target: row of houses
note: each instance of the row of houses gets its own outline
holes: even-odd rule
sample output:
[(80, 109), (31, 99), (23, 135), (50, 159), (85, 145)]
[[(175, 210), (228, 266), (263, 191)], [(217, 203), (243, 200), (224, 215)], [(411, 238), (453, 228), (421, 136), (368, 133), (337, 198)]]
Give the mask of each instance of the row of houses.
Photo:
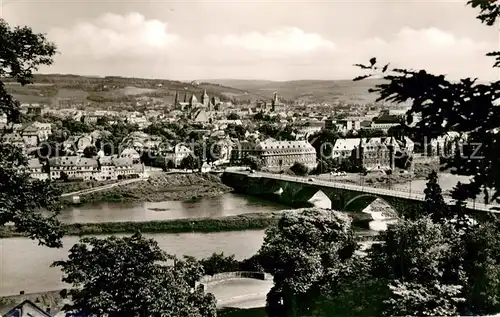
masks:
[(112, 180), (141, 177), (145, 177), (145, 168), (143, 164), (136, 162), (130, 157), (106, 156), (95, 159), (76, 156), (64, 156), (50, 159), (43, 163), (38, 159), (30, 159), (27, 167), (31, 177), (40, 180), (53, 180), (66, 179), (83, 180), (87, 181), (92, 180), (100, 181), (107, 180)]

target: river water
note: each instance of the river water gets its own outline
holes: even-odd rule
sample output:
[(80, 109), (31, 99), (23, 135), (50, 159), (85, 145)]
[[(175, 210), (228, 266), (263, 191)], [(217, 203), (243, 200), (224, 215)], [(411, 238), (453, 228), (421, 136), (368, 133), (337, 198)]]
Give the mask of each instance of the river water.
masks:
[(113, 222), (132, 221), (146, 221), (193, 218), (233, 216), (241, 214), (274, 211), (278, 211), (287, 208), (283, 205), (260, 199), (253, 197), (229, 193), (220, 196), (204, 198), (188, 201), (168, 201), (152, 203), (122, 204), (109, 204), (105, 203), (97, 205), (71, 208), (63, 211), (60, 216), (61, 221), (67, 223)]
[[(225, 194), (220, 196), (184, 202), (172, 201), (156, 203), (144, 203), (128, 205), (110, 204), (103, 204), (87, 207), (71, 208), (62, 212), (60, 219), (66, 223), (80, 223), (122, 221), (141, 221), (175, 219), (201, 217), (217, 217), (269, 211), (276, 211), (289, 208), (282, 205), (253, 197), (231, 194)], [(51, 262), (67, 258), (69, 248), (78, 241), (78, 237), (67, 237), (63, 239), (64, 247), (60, 249), (54, 249), (38, 246), (36, 242), (23, 238), (0, 239), (0, 296), (12, 295), (17, 294), (22, 290), (28, 293), (60, 289), (66, 286), (61, 282), (61, 273), (58, 268), (50, 268)], [(149, 234), (145, 236), (156, 239), (163, 250), (179, 256), (190, 255), (199, 258), (208, 256), (215, 252), (223, 252), (229, 255), (234, 254), (239, 259), (250, 257), (257, 252), (263, 242), (264, 230), (254, 231), (226, 232), (205, 234), (199, 233), (167, 234)], [(371, 229), (378, 230), (384, 230), (390, 219), (383, 219), (377, 209), (368, 207), (365, 211), (373, 214), (375, 220), (370, 225)], [(309, 201), (318, 207), (329, 208), (331, 203), (323, 192), (319, 192)], [(419, 191), (425, 187), (425, 181), (413, 181), (412, 190)], [(451, 177), (444, 176), (443, 179), (447, 180)], [(398, 185), (403, 188), (408, 186)]]

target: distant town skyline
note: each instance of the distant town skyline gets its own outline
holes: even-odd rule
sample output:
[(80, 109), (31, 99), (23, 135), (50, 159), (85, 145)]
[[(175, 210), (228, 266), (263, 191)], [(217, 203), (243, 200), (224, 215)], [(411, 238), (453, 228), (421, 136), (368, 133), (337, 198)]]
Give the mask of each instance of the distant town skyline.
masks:
[(361, 73), (353, 64), (365, 62), (372, 56), (384, 63), (390, 62), (394, 67), (424, 69), (436, 73), (449, 75), (451, 79), (466, 77), (478, 77), (482, 80), (498, 80), (498, 71), (492, 68), (493, 59), (485, 56), (487, 52), (500, 49), (499, 28), (482, 25), (475, 17), (479, 11), (466, 6), (466, 1), (319, 1), (315, 2), (287, 1), (212, 1), (197, 0), (183, 2), (171, 1), (75, 1), (3, 0), (1, 15), (11, 25), (28, 25), (38, 32), (46, 33), (49, 40), (55, 42), (60, 53), (51, 67), (39, 69), (41, 73), (157, 78), (177, 80), (254, 79), (279, 81), (313, 79), (351, 79)]

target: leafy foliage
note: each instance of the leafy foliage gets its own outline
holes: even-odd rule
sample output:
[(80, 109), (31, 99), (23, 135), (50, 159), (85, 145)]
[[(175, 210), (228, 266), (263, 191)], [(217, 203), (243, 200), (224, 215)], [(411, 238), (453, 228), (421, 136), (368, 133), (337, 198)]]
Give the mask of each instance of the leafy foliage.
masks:
[(410, 220), (402, 221), (396, 225), (389, 227), (387, 231), (380, 234), (381, 244), (373, 246), (370, 252), (370, 257), (373, 268), (373, 275), (377, 278), (386, 279), (390, 291), (388, 298), (384, 301), (386, 305), (384, 315), (398, 316), (419, 315), (429, 316), (442, 315), (456, 315), (460, 308), (459, 304), (465, 301), (461, 292), (463, 271), (460, 260), (460, 240), (459, 236), (452, 226), (435, 223), (429, 218), (424, 217), (417, 220)]
[[(194, 283), (204, 274), (201, 266), (197, 261), (189, 257), (182, 260), (177, 259), (161, 250), (156, 241), (144, 238), (139, 234), (135, 234), (131, 237), (120, 238), (112, 237), (104, 239), (92, 238), (84, 238), (70, 249), (69, 261), (56, 261), (53, 265), (61, 268), (64, 274), (63, 281), (74, 286), (68, 293), (71, 297), (72, 303), (65, 306), (64, 310), (68, 312), (74, 312), (87, 315), (115, 317), (122, 316), (167, 316), (204, 317), (216, 315), (215, 304), (215, 299), (212, 294), (205, 294), (200, 288), (193, 291)], [(167, 261), (174, 262), (174, 265), (168, 265)]]
[(251, 169), (256, 170), (260, 170), (262, 167), (262, 162), (259, 158), (255, 156), (249, 155), (244, 158), (244, 160), (243, 164), (248, 165)]
[(465, 300), (460, 296), (461, 290), (461, 285), (443, 285), (438, 283), (429, 285), (422, 285), (421, 283), (397, 281), (389, 286), (392, 296), (385, 302), (389, 308), (383, 314), (387, 316), (458, 316), (458, 304)]
[(300, 176), (304, 176), (308, 175), (309, 170), (307, 166), (302, 163), (298, 162), (295, 162), (294, 164), (290, 169), (294, 174)]
[(445, 221), (451, 218), (451, 214), (450, 209), (444, 200), (441, 188), (438, 182), (438, 175), (436, 171), (432, 171), (428, 176), (427, 180), (428, 180), (425, 191), (424, 189), (425, 199), (422, 211), (424, 215), (429, 215), (434, 222)]
[[(5, 143), (1, 134), (0, 139), (0, 225), (13, 224), (16, 231), (24, 233), (31, 238), (37, 240), (42, 244), (52, 247), (60, 247), (62, 234), (59, 223), (56, 218), (57, 203), (60, 192), (49, 183), (40, 181), (31, 181), (26, 171), (27, 160), (20, 149)], [(40, 65), (50, 65), (56, 50), (54, 44), (48, 42), (44, 35), (34, 33), (29, 27), (18, 27), (12, 28), (1, 18), (0, 21), (0, 80), (0, 113), (6, 114), (9, 123), (18, 122), (20, 117), (19, 112), (19, 103), (5, 90), (4, 78), (10, 78), (23, 85), (30, 83), (33, 77), (33, 72), (37, 70)], [(46, 208), (49, 212), (48, 217), (42, 215), (39, 211)]]
[[(284, 213), (277, 225), (267, 229), (263, 245), (259, 251), (265, 271), (274, 276), (274, 287), (268, 295), (268, 303), (270, 316), (274, 316), (284, 310), (290, 312), (296, 304), (300, 316), (312, 308), (314, 299), (320, 288), (326, 281), (330, 283), (337, 280), (341, 271), (345, 268), (347, 259), (351, 258), (357, 246), (349, 218), (341, 213), (329, 210), (313, 209), (291, 211)], [(280, 304), (280, 298), (284, 301), (283, 305)]]
[(228, 272), (239, 271), (239, 261), (236, 260), (234, 255), (229, 256), (225, 256), (223, 252), (221, 253), (215, 253), (211, 256), (207, 258), (200, 260), (200, 263), (203, 267), (206, 275), (212, 275), (224, 272)]
[(180, 166), (181, 168), (186, 169), (194, 169), (198, 168), (198, 159), (192, 155), (191, 154), (182, 159)]

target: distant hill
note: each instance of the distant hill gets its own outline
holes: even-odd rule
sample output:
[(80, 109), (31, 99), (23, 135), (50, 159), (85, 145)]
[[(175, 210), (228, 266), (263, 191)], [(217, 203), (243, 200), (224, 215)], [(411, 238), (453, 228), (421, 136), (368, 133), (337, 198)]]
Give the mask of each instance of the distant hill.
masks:
[(37, 103), (58, 104), (59, 100), (69, 99), (79, 102), (86, 102), (111, 103), (133, 101), (141, 97), (148, 96), (169, 104), (173, 102), (177, 91), (181, 101), (185, 94), (189, 96), (194, 93), (199, 100), (205, 88), (210, 97), (214, 96), (223, 101), (238, 100), (255, 100), (263, 97), (258, 95), (235, 88), (208, 83), (200, 84), (169, 80), (117, 77), (113, 76), (103, 77), (82, 76), (65, 74), (35, 74), (34, 83), (23, 87), (13, 81), (3, 79), (6, 83), (7, 90), (22, 103)]
[(272, 94), (276, 91), (286, 100), (302, 100), (306, 102), (331, 102), (340, 101), (358, 103), (367, 103), (375, 101), (377, 96), (367, 91), (384, 81), (376, 79), (359, 81), (355, 82), (351, 80), (307, 80), (285, 81), (247, 80), (216, 79), (214, 80), (204, 80), (211, 83), (235, 88), (255, 94), (264, 96), (268, 98), (272, 98)]
[(37, 74), (34, 78), (34, 84), (23, 87), (16, 83), (7, 81), (7, 88), (21, 103), (37, 103), (58, 104), (60, 100), (72, 100), (76, 102), (92, 102), (105, 103), (129, 102), (145, 96), (154, 98), (167, 104), (173, 104), (175, 93), (179, 91), (179, 96), (182, 101), (186, 92), (189, 96), (194, 93), (199, 98), (205, 89), (210, 97), (214, 96), (223, 101), (234, 101), (239, 102), (260, 100), (270, 100), (276, 90), (284, 100), (301, 101), (309, 103), (342, 101), (352, 103), (370, 103), (376, 99), (376, 95), (367, 92), (382, 80), (367, 80), (356, 82), (349, 80), (309, 80), (283, 81), (222, 79), (218, 80), (201, 80), (188, 83), (179, 81), (156, 79), (130, 78), (113, 76), (103, 77), (82, 76), (67, 74)]

